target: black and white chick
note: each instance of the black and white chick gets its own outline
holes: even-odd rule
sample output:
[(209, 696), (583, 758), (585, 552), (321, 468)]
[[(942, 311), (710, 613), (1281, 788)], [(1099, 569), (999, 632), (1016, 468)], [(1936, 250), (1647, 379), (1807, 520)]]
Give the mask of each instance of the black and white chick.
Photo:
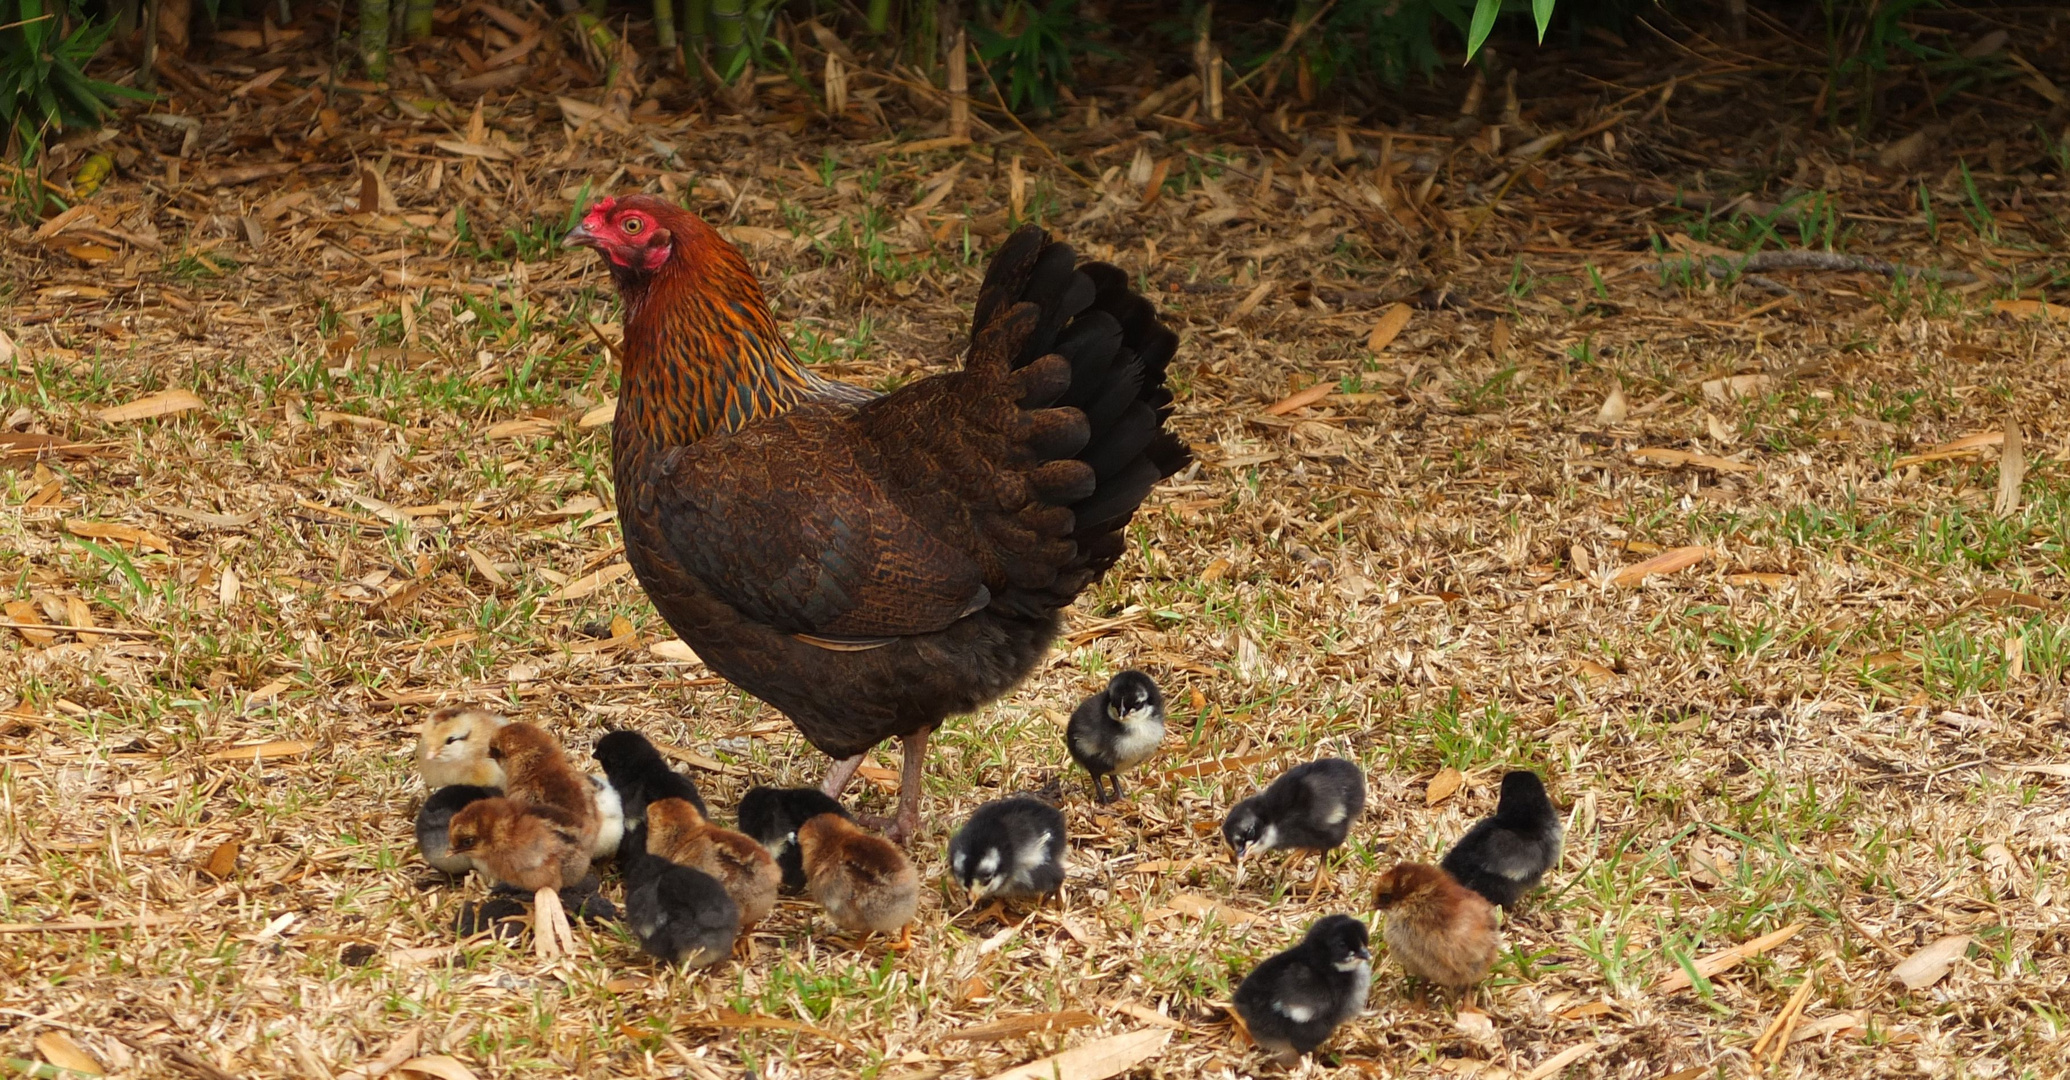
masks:
[(1007, 901), (1036, 900), (1056, 893), (1064, 882), (1066, 831), (1064, 815), (1056, 808), (1032, 796), (1018, 795), (986, 803), (977, 809), (952, 838), (948, 848), (951, 874), (968, 892), (972, 905), (987, 899)]
[(624, 861), (627, 921), (645, 953), (688, 968), (703, 968), (728, 957), (740, 930), (740, 911), (719, 881), (706, 873), (645, 852), (628, 849)]
[[(1297, 765), (1279, 777), (1261, 793), (1238, 803), (1226, 817), (1221, 830), (1237, 856), (1239, 883), (1247, 855), (1275, 849), (1292, 849), (1322, 856), (1341, 845), (1366, 806), (1365, 776), (1355, 763), (1334, 757)], [(1318, 870), (1314, 890), (1319, 893), (1327, 875)]]
[(1473, 825), (1444, 857), (1440, 866), (1461, 884), (1482, 895), (1491, 903), (1508, 908), (1539, 884), (1544, 874), (1559, 861), (1565, 829), (1540, 777), (1532, 771), (1516, 770), (1505, 773), (1495, 814)]
[(816, 788), (783, 789), (757, 786), (746, 791), (738, 806), (739, 830), (758, 842), (775, 857), (782, 875), (782, 887), (785, 892), (796, 893), (805, 889), (806, 877), (797, 840), (797, 828), (818, 815), (830, 813), (853, 820), (841, 803)]
[(607, 785), (615, 793), (623, 823), (623, 838), (618, 848), (626, 853), (645, 852), (646, 810), (649, 803), (664, 798), (682, 798), (692, 804), (702, 816), (709, 817), (709, 811), (694, 783), (687, 777), (671, 768), (654, 744), (643, 735), (630, 729), (609, 732), (595, 743), (592, 753), (603, 768)]
[(451, 784), (437, 789), (426, 800), (418, 812), (415, 824), (416, 837), (421, 855), (428, 864), (448, 874), (463, 875), (476, 868), (476, 863), (469, 855), (451, 852), (449, 835), (452, 818), (463, 808), (473, 802), (502, 794), (500, 788), (467, 784)]
[[(1104, 690), (1085, 699), (1072, 714), (1064, 735), (1071, 758), (1090, 773), (1097, 802), (1106, 803), (1123, 797), (1119, 773), (1147, 761), (1160, 748), (1165, 732), (1165, 698), (1154, 680), (1142, 671), (1126, 670), (1114, 676)], [(1112, 796), (1107, 794), (1102, 782), (1112, 782)]]
[(1371, 986), (1372, 968), (1368, 928), (1350, 915), (1332, 914), (1315, 922), (1300, 943), (1263, 961), (1238, 987), (1234, 996), (1234, 1005), (1253, 1041), (1288, 1065), (1323, 1044), (1337, 1028), (1362, 1012)]

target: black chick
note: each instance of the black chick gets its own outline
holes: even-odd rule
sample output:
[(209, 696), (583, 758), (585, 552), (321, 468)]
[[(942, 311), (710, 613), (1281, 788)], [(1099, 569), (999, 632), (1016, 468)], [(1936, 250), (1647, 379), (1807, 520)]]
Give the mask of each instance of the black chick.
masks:
[(745, 793), (738, 806), (739, 830), (760, 843), (775, 856), (782, 875), (782, 886), (785, 892), (796, 893), (805, 889), (806, 877), (797, 840), (797, 828), (815, 816), (830, 813), (852, 820), (851, 816), (839, 802), (815, 788), (782, 789), (755, 786)]
[(624, 822), (621, 852), (638, 854), (646, 851), (646, 809), (649, 803), (665, 798), (681, 798), (692, 804), (702, 816), (709, 817), (709, 811), (694, 783), (686, 776), (673, 770), (651, 741), (641, 734), (630, 729), (607, 733), (594, 746), (593, 755), (603, 768), (610, 787), (616, 790)]
[(1059, 810), (1032, 796), (1019, 795), (989, 802), (978, 808), (951, 840), (948, 848), (952, 875), (968, 891), (972, 905), (988, 898), (1007, 901), (1040, 899), (1058, 891), (1064, 879), (1065, 819)]
[[(1137, 670), (1126, 670), (1114, 676), (1104, 690), (1085, 699), (1074, 712), (1064, 733), (1070, 756), (1091, 775), (1096, 800), (1104, 804), (1123, 797), (1119, 772), (1142, 763), (1157, 752), (1165, 733), (1165, 699), (1153, 678)], [(1113, 792), (1109, 797), (1103, 788), (1103, 780), (1111, 780)]]
[(1565, 829), (1538, 775), (1522, 770), (1505, 773), (1495, 814), (1473, 825), (1445, 856), (1440, 866), (1460, 883), (1506, 909), (1539, 884), (1545, 872), (1559, 861)]
[(740, 927), (740, 909), (715, 877), (643, 851), (628, 852), (625, 862), (627, 920), (645, 953), (691, 968), (707, 967), (730, 955)]
[[(1273, 782), (1264, 792), (1238, 803), (1227, 816), (1222, 827), (1225, 838), (1236, 853), (1240, 882), (1244, 857), (1254, 852), (1288, 848), (1322, 855), (1342, 845), (1352, 825), (1364, 811), (1366, 796), (1364, 775), (1357, 765), (1343, 759), (1327, 758), (1295, 766)], [(1318, 872), (1314, 890), (1318, 895), (1327, 875)]]
[(1316, 921), (1300, 943), (1263, 961), (1236, 989), (1234, 1005), (1253, 1041), (1289, 1064), (1327, 1040), (1334, 1030), (1363, 1011), (1371, 984), (1372, 968), (1367, 926), (1349, 915), (1333, 914)]
[(420, 852), (427, 863), (448, 874), (463, 875), (477, 867), (472, 857), (452, 852), (450, 846), (450, 823), (455, 814), (474, 801), (501, 795), (500, 789), (466, 784), (454, 784), (439, 788), (430, 795), (418, 812), (415, 829)]

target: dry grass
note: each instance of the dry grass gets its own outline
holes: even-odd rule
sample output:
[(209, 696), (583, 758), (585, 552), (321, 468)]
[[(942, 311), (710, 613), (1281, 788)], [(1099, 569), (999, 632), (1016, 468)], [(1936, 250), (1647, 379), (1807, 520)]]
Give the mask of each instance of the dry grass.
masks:
[[(2070, 324), (1995, 313), (1989, 304), (2061, 282), (2065, 179), (2017, 115), (1996, 120), (1972, 211), (1949, 154), (1914, 176), (1805, 135), (1798, 182), (1838, 197), (1840, 247), (1984, 273), (1973, 288), (1831, 273), (1779, 274), (1790, 295), (1645, 271), (1651, 234), (1734, 248), (1755, 226), (1704, 221), (1601, 194), (1618, 170), (1738, 147), (1748, 109), (1790, 116), (1782, 91), (1750, 74), (1683, 82), (1672, 112), (1614, 121), (1617, 143), (1523, 167), (1411, 121), (1389, 142), (1309, 118), (1292, 154), (1228, 145), (1174, 122), (1043, 132), (1086, 173), (1119, 166), (1088, 190), (1028, 143), (898, 156), (864, 113), (830, 134), (778, 86), (765, 125), (654, 113), (572, 129), (524, 95), (468, 108), (343, 91), (317, 102), (291, 78), (234, 100), (235, 69), (192, 70), (209, 135), (176, 185), (141, 165), (91, 201), (99, 222), (43, 239), (15, 230), (4, 324), (20, 349), (0, 378), (5, 426), (85, 444), (0, 470), (0, 547), (10, 622), (122, 630), (13, 630), (0, 657), (0, 885), (0, 995), (9, 1056), (59, 1031), (121, 1075), (376, 1076), (414, 1053), (451, 1055), (480, 1075), (980, 1077), (1106, 1033), (1169, 1027), (1174, 1040), (1133, 1075), (1234, 1077), (1262, 1070), (1220, 1015), (1237, 978), (1326, 910), (1361, 910), (1369, 878), (1394, 859), (1431, 857), (1489, 807), (1502, 767), (1543, 769), (1572, 822), (1565, 862), (1509, 928), (1509, 953), (1479, 999), (1486, 1026), (1417, 1003), (1384, 956), (1369, 1012), (1302, 1069), (1346, 1075), (1745, 1076), (1770, 1024), (1798, 1015), (1778, 1075), (2060, 1075), (2070, 998), (2061, 911), (2070, 733), (2063, 709)], [(591, 256), (548, 249), (578, 187), (671, 189), (738, 230), (809, 357), (840, 376), (882, 386), (948, 362), (1020, 156), (1028, 213), (1154, 282), (1185, 333), (1178, 423), (1202, 458), (1141, 517), (1138, 553), (1082, 602), (1052, 663), (1013, 696), (937, 739), (918, 861), (931, 886), (912, 953), (836, 949), (809, 905), (788, 901), (758, 937), (756, 959), (689, 976), (655, 968), (615, 929), (584, 931), (589, 956), (545, 967), (521, 947), (453, 941), (452, 916), (481, 886), (438, 882), (411, 853), (413, 727), (435, 702), (490, 700), (584, 748), (608, 725), (631, 726), (720, 763), (696, 777), (721, 808), (753, 782), (810, 783), (824, 766), (776, 714), (646, 647), (666, 633), (617, 556), (605, 432), (577, 420), (611, 392), (609, 286)], [(1306, 874), (1253, 873), (1240, 890), (1214, 827), (1223, 809), (1285, 765), (1329, 751), (1368, 766), (1374, 800), (1319, 906), (1290, 895)], [(948, 826), (983, 799), (1027, 788), (1062, 794), (1074, 833), (1067, 901), (1011, 931), (959, 914), (940, 854)], [(1095, 810), (1060, 746), (1063, 714), (1123, 665), (1157, 674), (1177, 705), (1168, 752), (1118, 810)], [(335, 106), (349, 135), (287, 147), (327, 162), (354, 139), (388, 149), (385, 212), (345, 170), (212, 188), (190, 178), (268, 155), (251, 131), (317, 132)], [(1999, 447), (1898, 462), (2013, 417), (2022, 426), (2019, 506), (1998, 512)], [(1758, 957), (1678, 992), (1659, 984), (1698, 959), (1798, 923), (1803, 929)], [(1892, 981), (1897, 961), (1950, 934), (1972, 939), (1943, 979), (1916, 991)], [(98, 410), (168, 388), (193, 390), (202, 406), (153, 420), (103, 421)], [(1545, 130), (1581, 131), (1609, 116), (1622, 92), (1587, 93), (1534, 117)], [(1372, 353), (1367, 334), (1389, 304), (1434, 283), (1397, 338)], [(1703, 560), (1627, 587), (1620, 569), (1686, 545)], [(133, 122), (116, 147), (175, 152), (182, 129)], [(1129, 167), (1139, 148), (1171, 178), (1149, 208)], [(1068, 1029), (1009, 1035), (970, 1028), (1050, 1012)], [(522, 148), (514, 163), (437, 150), (452, 138)], [(1320, 380), (1338, 393), (1295, 410), (1267, 406)], [(297, 743), (260, 762), (219, 752), (264, 741)], [(1467, 784), (1432, 807), (1425, 794), (1444, 768)], [(1666, 49), (1642, 62), (1703, 68)]]

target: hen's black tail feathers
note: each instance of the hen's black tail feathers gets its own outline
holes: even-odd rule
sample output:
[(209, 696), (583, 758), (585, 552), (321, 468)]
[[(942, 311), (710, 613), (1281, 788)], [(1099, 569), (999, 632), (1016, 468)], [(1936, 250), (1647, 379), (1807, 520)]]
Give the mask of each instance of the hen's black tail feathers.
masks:
[(1079, 560), (1051, 589), (1070, 596), (1101, 575), (1124, 551), (1123, 530), (1154, 484), (1186, 467), (1192, 456), (1187, 447), (1163, 426), (1172, 412), (1172, 394), (1165, 384), (1167, 366), (1177, 348), (1178, 336), (1160, 322), (1152, 303), (1131, 289), (1125, 272), (1108, 263), (1079, 263), (1071, 247), (1052, 240), (1037, 226), (1024, 226), (1005, 242), (989, 266), (973, 315), (973, 342), (995, 321), (1027, 303), (1040, 313), (1010, 365), (1017, 371), (1051, 354), (1063, 357), (1071, 368), (1067, 387), (1046, 379), (1020, 402), (1024, 409), (1071, 407), (1083, 412), (1090, 434), (1074, 459), (1091, 466), (1094, 478), (1088, 492), (1081, 482), (1055, 495), (1076, 517), (1070, 538), (1079, 545)]

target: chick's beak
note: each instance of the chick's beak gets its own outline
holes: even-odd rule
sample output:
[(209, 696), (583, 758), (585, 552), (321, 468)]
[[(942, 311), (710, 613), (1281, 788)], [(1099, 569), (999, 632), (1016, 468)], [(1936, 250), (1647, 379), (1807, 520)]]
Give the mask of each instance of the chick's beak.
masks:
[(585, 221), (577, 224), (566, 236), (561, 246), (566, 250), (579, 247), (602, 248), (603, 238), (589, 228)]
[(983, 901), (991, 890), (982, 882), (976, 882), (967, 886), (970, 905), (974, 907)]

